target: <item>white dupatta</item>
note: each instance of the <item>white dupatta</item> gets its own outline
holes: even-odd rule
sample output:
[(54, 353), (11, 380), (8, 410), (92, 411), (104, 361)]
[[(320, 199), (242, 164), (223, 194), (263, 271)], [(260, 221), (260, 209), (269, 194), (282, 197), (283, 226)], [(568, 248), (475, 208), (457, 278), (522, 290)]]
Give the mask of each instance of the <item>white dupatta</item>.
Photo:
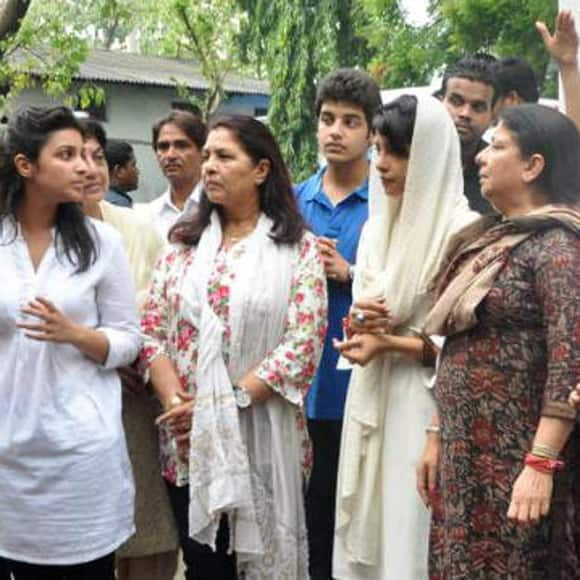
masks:
[[(247, 578), (276, 578), (276, 567), (303, 567), (297, 554), (304, 525), (302, 506), (302, 479), (300, 463), (300, 447), (294, 406), (278, 395), (240, 411), (236, 405), (231, 385), (261, 362), (282, 340), (287, 319), (291, 282), (298, 258), (298, 246), (276, 245), (269, 236), (273, 222), (262, 214), (254, 232), (242, 242), (246, 248), (235, 264), (236, 277), (231, 286), (229, 303), (231, 334), (230, 362), (226, 368), (222, 353), (223, 325), (208, 303), (208, 284), (222, 240), (222, 229), (215, 211), (200, 240), (182, 291), (188, 316), (199, 331), (199, 349), (196, 376), (197, 390), (194, 405), (191, 435), (189, 526), (192, 539), (215, 548), (216, 537), (222, 513), (228, 516), (230, 532), (230, 548), (237, 553), (238, 570), (243, 569)], [(303, 578), (300, 571), (288, 578)]]
[[(354, 299), (384, 297), (395, 327), (405, 326), (425, 299), (429, 284), (439, 265), (448, 239), (462, 225), (476, 217), (468, 209), (464, 196), (459, 142), (455, 127), (443, 105), (433, 97), (419, 98), (404, 193), (401, 198), (386, 197), (373, 162), (371, 166), (370, 193), (371, 216), (362, 232), (353, 291)], [(390, 377), (391, 355), (377, 356), (364, 367), (355, 366), (350, 381), (343, 428), (337, 497), (336, 532), (342, 537), (348, 561), (352, 564), (378, 565), (381, 542), (382, 494), (381, 466), (383, 453), (384, 416)]]

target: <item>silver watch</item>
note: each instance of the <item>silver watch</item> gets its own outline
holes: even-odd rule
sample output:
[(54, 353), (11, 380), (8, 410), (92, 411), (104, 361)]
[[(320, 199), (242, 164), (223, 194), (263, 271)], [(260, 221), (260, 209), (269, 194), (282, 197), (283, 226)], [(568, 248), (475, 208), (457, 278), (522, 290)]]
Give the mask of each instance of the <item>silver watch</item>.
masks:
[(348, 269), (348, 280), (352, 282), (354, 280), (355, 274), (355, 265), (353, 264), (349, 264)]
[(245, 409), (251, 406), (252, 400), (250, 394), (243, 388), (237, 385), (233, 385), (233, 389), (235, 401), (239, 409)]

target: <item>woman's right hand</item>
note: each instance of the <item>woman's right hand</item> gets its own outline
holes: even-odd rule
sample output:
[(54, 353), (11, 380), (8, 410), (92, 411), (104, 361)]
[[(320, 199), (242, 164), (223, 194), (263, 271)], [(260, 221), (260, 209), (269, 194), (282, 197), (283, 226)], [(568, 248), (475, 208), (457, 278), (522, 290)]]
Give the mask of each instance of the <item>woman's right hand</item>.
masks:
[(384, 298), (369, 298), (371, 299), (360, 300), (354, 303), (351, 308), (350, 315), (350, 322), (349, 326), (353, 334), (388, 334), (391, 330), (391, 320), (390, 313), (385, 304)]
[(438, 469), (441, 450), (441, 442), (439, 434), (433, 433), (428, 433), (426, 439), (424, 450), (417, 469), (417, 490), (426, 507), (431, 506), (433, 495), (437, 490)]

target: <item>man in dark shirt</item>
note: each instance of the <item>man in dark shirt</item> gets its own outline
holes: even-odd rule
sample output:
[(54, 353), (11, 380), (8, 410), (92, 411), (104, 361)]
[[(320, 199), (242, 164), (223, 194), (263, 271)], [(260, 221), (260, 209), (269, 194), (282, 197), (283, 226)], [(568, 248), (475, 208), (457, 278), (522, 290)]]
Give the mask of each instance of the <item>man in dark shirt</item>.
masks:
[(137, 190), (139, 181), (139, 173), (133, 148), (130, 144), (124, 141), (116, 140), (110, 140), (107, 145), (105, 155), (109, 169), (110, 179), (110, 188), (106, 195), (106, 201), (119, 206), (126, 207), (133, 207), (133, 201), (128, 192)]
[(444, 74), (441, 91), (442, 100), (452, 117), (460, 137), (464, 180), (464, 193), (471, 209), (481, 214), (491, 213), (493, 209), (487, 200), (482, 196), (479, 181), (478, 168), (475, 161), (477, 154), (488, 144), (481, 138), (492, 122), (494, 106), (499, 96), (496, 72), (496, 65), (493, 60), (476, 56), (467, 56), (447, 68)]

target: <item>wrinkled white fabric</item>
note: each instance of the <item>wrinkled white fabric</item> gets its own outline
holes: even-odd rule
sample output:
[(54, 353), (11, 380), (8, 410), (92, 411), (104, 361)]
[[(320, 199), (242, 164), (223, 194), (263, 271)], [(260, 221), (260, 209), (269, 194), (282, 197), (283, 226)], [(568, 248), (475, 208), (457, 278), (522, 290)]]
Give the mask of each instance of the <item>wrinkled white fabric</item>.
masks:
[(307, 559), (304, 553), (304, 514), (302, 504), (302, 476), (299, 455), (300, 442), (296, 428), (295, 407), (279, 395), (243, 410), (237, 410), (232, 385), (263, 360), (281, 342), (287, 318), (291, 283), (298, 257), (298, 246), (276, 245), (269, 237), (272, 221), (262, 214), (254, 233), (241, 243), (246, 245), (244, 253), (239, 259), (230, 295), (231, 348), (229, 366), (225, 364), (222, 354), (223, 325), (208, 303), (207, 294), (208, 281), (222, 240), (222, 233), (218, 216), (215, 212), (199, 243), (189, 275), (184, 281), (183, 298), (187, 298), (186, 315), (199, 330), (199, 354), (196, 376), (197, 389), (191, 435), (190, 468), (190, 536), (197, 541), (214, 547), (221, 514), (228, 514), (232, 549), (236, 552), (238, 568), (248, 580), (275, 578), (301, 579), (307, 577)]
[[(405, 512), (420, 501), (415, 493), (413, 464), (422, 445), (425, 427), (433, 408), (428, 391), (430, 374), (417, 363), (398, 356), (385, 354), (377, 357), (364, 367), (355, 367), (351, 377), (346, 407), (342, 439), (337, 497), (335, 572), (337, 578), (375, 578), (418, 579), (426, 575), (426, 533), (429, 518), (419, 505), (414, 508), (415, 515)], [(464, 197), (459, 140), (451, 119), (441, 103), (432, 97), (419, 97), (404, 193), (400, 198), (385, 195), (373, 163), (370, 182), (370, 217), (361, 236), (353, 291), (355, 299), (384, 297), (397, 333), (406, 335), (408, 326), (420, 327), (428, 308), (428, 287), (443, 257), (445, 245), (453, 232), (476, 216), (469, 211)]]
[[(121, 385), (115, 367), (130, 364), (137, 357), (141, 343), (134, 288), (129, 267), (119, 234), (106, 224), (88, 219), (99, 248), (98, 258), (85, 272), (77, 274), (56, 241), (52, 243), (35, 271), (22, 233), (5, 220), (0, 235), (0, 261), (4, 278), (0, 295), (0, 528), (0, 556), (36, 564), (67, 565), (94, 560), (112, 552), (133, 533), (134, 488), (121, 419)], [(23, 316), (20, 309), (37, 296), (44, 296), (74, 322), (105, 332), (109, 339), (109, 353), (104, 365), (99, 365), (70, 344), (36, 341), (27, 337), (15, 324), (23, 319), (38, 322), (36, 318)]]

